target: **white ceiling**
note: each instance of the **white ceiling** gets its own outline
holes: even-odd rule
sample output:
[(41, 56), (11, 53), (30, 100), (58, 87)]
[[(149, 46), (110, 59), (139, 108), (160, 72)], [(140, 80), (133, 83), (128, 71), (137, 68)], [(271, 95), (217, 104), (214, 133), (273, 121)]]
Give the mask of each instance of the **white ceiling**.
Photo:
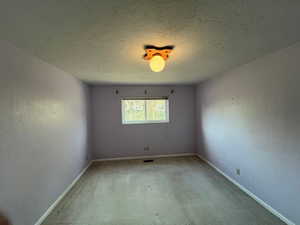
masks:
[[(195, 83), (266, 54), (289, 45), (300, 40), (300, 0), (294, 0), (92, 0), (6, 0), (1, 2), (0, 15), (1, 39), (6, 39), (18, 47), (65, 71), (70, 73), (84, 81), (95, 83), (153, 84), (180, 84)], [(144, 44), (161, 45), (176, 45), (175, 49), (167, 63), (165, 71), (158, 73), (151, 72), (147, 63), (141, 58), (144, 53), (143, 46)]]

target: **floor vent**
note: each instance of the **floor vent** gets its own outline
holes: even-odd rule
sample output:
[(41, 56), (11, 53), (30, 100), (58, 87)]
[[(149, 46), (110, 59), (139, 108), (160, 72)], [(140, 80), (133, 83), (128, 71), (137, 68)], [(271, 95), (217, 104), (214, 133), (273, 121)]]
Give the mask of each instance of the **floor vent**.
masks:
[(155, 161), (150, 159), (148, 160), (144, 160), (144, 163), (150, 163)]

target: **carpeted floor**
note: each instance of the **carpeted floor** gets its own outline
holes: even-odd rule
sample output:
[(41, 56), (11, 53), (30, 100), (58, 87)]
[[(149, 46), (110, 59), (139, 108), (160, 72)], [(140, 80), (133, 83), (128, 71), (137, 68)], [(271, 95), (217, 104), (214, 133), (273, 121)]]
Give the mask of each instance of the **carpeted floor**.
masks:
[(145, 163), (141, 160), (115, 161), (94, 163), (75, 186), (60, 203), (44, 222), (43, 225), (283, 225), (284, 223), (270, 213), (202, 161), (195, 157), (179, 157), (177, 158), (167, 158), (155, 159), (153, 163)]

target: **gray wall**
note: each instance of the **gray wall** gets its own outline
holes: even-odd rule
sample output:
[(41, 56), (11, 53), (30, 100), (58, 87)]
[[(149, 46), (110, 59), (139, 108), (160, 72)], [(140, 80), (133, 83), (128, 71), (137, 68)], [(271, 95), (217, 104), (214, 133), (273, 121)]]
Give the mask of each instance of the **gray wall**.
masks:
[(57, 198), (82, 170), (87, 163), (87, 129), (88, 125), (87, 121), (88, 115), (87, 105), (88, 91), (85, 85), (63, 72), (39, 60), (24, 54), (6, 42), (0, 41), (0, 149), (0, 214), (4, 214), (11, 220), (14, 225), (33, 225), (45, 211)]
[[(105, 158), (129, 156), (168, 154), (186, 153), (195, 152), (196, 149), (195, 144), (195, 88), (192, 86), (177, 86), (173, 87), (165, 86), (152, 86), (148, 87), (134, 86), (123, 86), (119, 87), (105, 86), (95, 86), (91, 88), (92, 122), (92, 142), (93, 156), (96, 158)], [(143, 96), (146, 88), (148, 92), (148, 96), (153, 96), (157, 97), (170, 95), (169, 99), (170, 113), (170, 123), (166, 124), (122, 125), (121, 120), (121, 97), (138, 97)], [(144, 146), (149, 146), (151, 151), (144, 151)], [(171, 89), (175, 89), (175, 93), (170, 96)], [(115, 94), (115, 89), (119, 89), (119, 95)]]
[[(300, 165), (300, 106), (299, 102), (300, 96), (300, 43), (237, 68), (198, 86), (197, 91), (197, 136), (199, 153), (227, 174), (295, 223), (300, 224), (299, 204), (300, 200), (300, 181), (299, 177)], [(236, 167), (241, 169), (241, 175), (237, 176), (235, 172)]]

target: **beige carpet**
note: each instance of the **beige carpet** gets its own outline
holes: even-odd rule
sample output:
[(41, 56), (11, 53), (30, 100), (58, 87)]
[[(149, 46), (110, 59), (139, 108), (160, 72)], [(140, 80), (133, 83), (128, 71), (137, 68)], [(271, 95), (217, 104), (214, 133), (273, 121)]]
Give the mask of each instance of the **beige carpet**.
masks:
[(178, 158), (169, 158), (155, 159), (153, 163), (145, 163), (141, 160), (116, 161), (96, 163), (91, 166), (86, 173), (45, 221), (44, 225), (138, 225), (280, 225), (285, 224), (270, 213), (202, 161), (195, 157), (182, 157)]

